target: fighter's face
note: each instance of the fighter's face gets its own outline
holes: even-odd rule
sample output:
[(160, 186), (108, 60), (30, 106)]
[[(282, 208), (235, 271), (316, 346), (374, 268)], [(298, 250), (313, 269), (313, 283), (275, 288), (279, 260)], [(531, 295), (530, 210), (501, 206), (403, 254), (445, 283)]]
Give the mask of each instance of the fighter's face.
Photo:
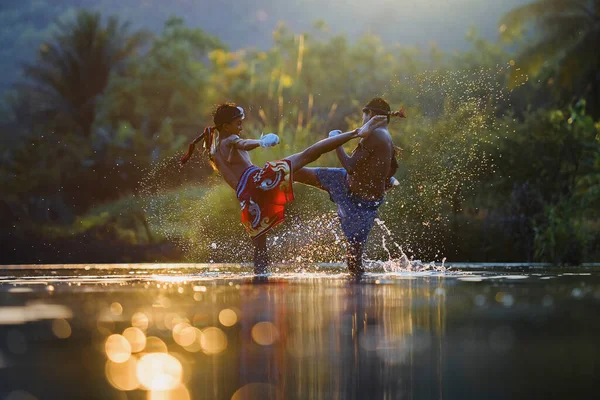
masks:
[(236, 135), (240, 134), (243, 128), (242, 123), (243, 125), (243, 117), (240, 116), (229, 123), (224, 125), (228, 133)]

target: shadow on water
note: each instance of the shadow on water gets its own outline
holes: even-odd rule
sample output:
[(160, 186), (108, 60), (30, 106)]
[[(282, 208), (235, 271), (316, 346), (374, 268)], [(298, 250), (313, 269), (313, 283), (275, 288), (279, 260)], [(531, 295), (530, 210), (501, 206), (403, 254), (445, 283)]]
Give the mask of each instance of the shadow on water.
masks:
[(288, 267), (264, 276), (253, 276), (248, 265), (147, 265), (25, 266), (4, 269), (0, 285), (0, 398), (131, 399), (322, 399), (403, 398), (426, 399), (588, 398), (598, 390), (600, 320), (600, 270), (593, 268), (570, 270), (542, 268), (466, 269), (458, 271), (429, 271), (371, 272), (358, 279), (349, 277), (339, 265), (307, 268)]

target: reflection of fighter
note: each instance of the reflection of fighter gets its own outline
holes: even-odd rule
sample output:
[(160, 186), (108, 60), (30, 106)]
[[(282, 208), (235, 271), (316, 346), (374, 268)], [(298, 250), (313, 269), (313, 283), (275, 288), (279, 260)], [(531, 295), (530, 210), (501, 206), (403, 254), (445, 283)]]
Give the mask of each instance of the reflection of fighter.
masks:
[(333, 150), (355, 137), (367, 137), (369, 133), (385, 123), (385, 117), (377, 117), (370, 120), (358, 129), (331, 137), (320, 141), (301, 152), (282, 160), (268, 162), (262, 169), (252, 164), (248, 152), (259, 147), (272, 147), (279, 143), (279, 137), (274, 134), (265, 135), (258, 140), (240, 138), (242, 123), (245, 117), (244, 110), (234, 104), (221, 104), (214, 113), (214, 127), (207, 127), (202, 134), (190, 144), (188, 152), (181, 160), (182, 165), (191, 157), (198, 142), (203, 141), (203, 146), (208, 152), (212, 164), (223, 176), (228, 185), (235, 190), (242, 209), (242, 222), (254, 242), (255, 248), (254, 256), (255, 272), (265, 272), (268, 263), (266, 251), (266, 233), (284, 219), (284, 205), (293, 199), (292, 179), (294, 173), (306, 165), (316, 160), (323, 154)]
[[(386, 123), (372, 132), (368, 137), (363, 138), (350, 156), (340, 146), (336, 151), (343, 168), (304, 168), (296, 173), (294, 181), (314, 186), (327, 191), (331, 199), (337, 206), (342, 229), (348, 241), (347, 261), (350, 272), (358, 274), (363, 273), (362, 256), (364, 247), (377, 215), (377, 210), (383, 202), (386, 190), (399, 183), (393, 176), (398, 167), (395, 155), (396, 150), (387, 127), (391, 117), (407, 118), (404, 109), (392, 112), (388, 103), (380, 98), (373, 98), (363, 109), (363, 123), (375, 116), (384, 116)], [(329, 136), (334, 137), (342, 131), (331, 131)]]

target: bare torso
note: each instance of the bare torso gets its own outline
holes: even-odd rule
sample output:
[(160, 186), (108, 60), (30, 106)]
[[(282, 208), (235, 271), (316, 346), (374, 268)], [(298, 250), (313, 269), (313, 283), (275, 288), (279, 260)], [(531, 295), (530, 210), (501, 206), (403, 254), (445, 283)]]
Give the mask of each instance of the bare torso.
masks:
[(217, 168), (227, 183), (232, 189), (236, 190), (239, 181), (243, 173), (252, 163), (249, 155), (247, 151), (238, 149), (231, 145), (233, 141), (239, 138), (236, 134), (231, 136), (221, 139), (215, 151), (212, 155)]
[(384, 196), (389, 179), (395, 172), (395, 165), (392, 165), (395, 151), (391, 136), (386, 128), (382, 128), (377, 129), (366, 138), (362, 139), (358, 146), (367, 150), (368, 156), (363, 158), (352, 174), (348, 176), (348, 182), (351, 192), (360, 198), (367, 200), (379, 200)]

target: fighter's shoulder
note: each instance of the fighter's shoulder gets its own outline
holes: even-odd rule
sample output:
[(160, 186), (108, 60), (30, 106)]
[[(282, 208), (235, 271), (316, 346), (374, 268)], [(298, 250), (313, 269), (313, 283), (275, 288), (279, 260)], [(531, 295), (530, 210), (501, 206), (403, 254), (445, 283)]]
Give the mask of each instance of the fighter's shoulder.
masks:
[(224, 145), (229, 146), (232, 144), (239, 142), (242, 139), (237, 135), (231, 135), (227, 137), (222, 139), (221, 142)]
[(388, 130), (384, 128), (378, 128), (371, 132), (371, 133), (368, 138), (369, 143), (371, 143), (376, 146), (380, 146), (387, 145), (391, 142), (391, 136)]

